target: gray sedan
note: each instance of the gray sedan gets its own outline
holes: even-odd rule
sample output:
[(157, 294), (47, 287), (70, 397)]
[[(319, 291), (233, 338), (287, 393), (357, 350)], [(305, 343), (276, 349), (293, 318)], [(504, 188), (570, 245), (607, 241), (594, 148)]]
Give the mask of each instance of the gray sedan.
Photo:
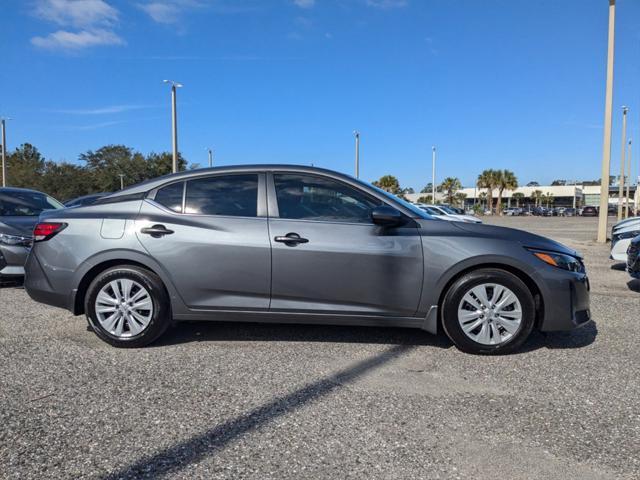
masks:
[(580, 254), (556, 242), (521, 231), (479, 224), (439, 221), (418, 208), (355, 178), (324, 169), (279, 165), (257, 165), (196, 170), (159, 178), (104, 197), (91, 206), (44, 213), (35, 229), (34, 245), (27, 262), (26, 290), (33, 299), (85, 315), (96, 335), (116, 347), (141, 347), (159, 338), (173, 320), (211, 320), (413, 327), (435, 333), (441, 330), (463, 351), (488, 354), (509, 352), (521, 346), (534, 328), (544, 331), (568, 330), (589, 322), (589, 284)]
[(33, 190), (18, 188), (0, 188), (0, 280), (5, 280), (11, 278), (21, 278), (24, 274), (24, 266), (32, 241), (32, 234), (34, 226), (38, 223), (38, 215), (45, 210), (63, 208), (62, 204), (46, 194)]

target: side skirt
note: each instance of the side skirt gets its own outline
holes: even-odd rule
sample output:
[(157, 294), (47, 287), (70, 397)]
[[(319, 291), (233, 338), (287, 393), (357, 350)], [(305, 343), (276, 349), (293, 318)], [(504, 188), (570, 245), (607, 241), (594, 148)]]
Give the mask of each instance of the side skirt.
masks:
[(426, 317), (404, 317), (382, 316), (350, 315), (311, 313), (263, 311), (247, 311), (227, 310), (201, 311), (174, 315), (174, 320), (181, 321), (221, 321), (292, 324), (314, 324), (387, 327), (401, 327), (422, 329), (433, 333), (437, 333), (437, 307), (432, 307)]

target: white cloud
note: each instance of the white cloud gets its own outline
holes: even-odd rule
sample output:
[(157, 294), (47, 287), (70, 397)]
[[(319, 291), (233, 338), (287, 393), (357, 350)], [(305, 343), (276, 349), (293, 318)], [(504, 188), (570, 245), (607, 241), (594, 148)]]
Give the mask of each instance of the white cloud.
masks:
[(36, 0), (34, 14), (45, 21), (67, 28), (58, 30), (47, 35), (31, 37), (31, 43), (36, 47), (54, 50), (71, 50), (76, 51), (90, 47), (108, 45), (122, 45), (126, 42), (113, 30), (119, 19), (119, 11), (103, 0)]
[(112, 31), (108, 30), (97, 29), (95, 30), (84, 30), (76, 32), (60, 30), (43, 37), (39, 36), (31, 38), (31, 42), (34, 46), (47, 49), (78, 50), (94, 46), (107, 45), (121, 45), (125, 44), (124, 40)]
[(77, 115), (95, 115), (112, 114), (121, 113), (129, 111), (150, 108), (150, 105), (136, 105), (126, 104), (124, 105), (115, 105), (103, 107), (87, 109), (79, 109), (57, 110), (53, 110), (53, 112), (57, 113)]
[(40, 0), (36, 3), (35, 14), (39, 17), (47, 21), (63, 26), (70, 26), (78, 28), (83, 28), (99, 26), (110, 26), (116, 23), (119, 17), (119, 11), (102, 0)]
[(149, 15), (153, 20), (159, 23), (164, 23), (168, 24), (178, 22), (179, 7), (176, 4), (164, 2), (153, 2), (139, 5), (139, 8)]
[(315, 0), (293, 0), (293, 3), (297, 6), (301, 8), (308, 9), (314, 7), (315, 3)]
[(406, 7), (408, 4), (408, 0), (366, 0), (366, 4), (371, 7), (382, 9), (389, 9)]

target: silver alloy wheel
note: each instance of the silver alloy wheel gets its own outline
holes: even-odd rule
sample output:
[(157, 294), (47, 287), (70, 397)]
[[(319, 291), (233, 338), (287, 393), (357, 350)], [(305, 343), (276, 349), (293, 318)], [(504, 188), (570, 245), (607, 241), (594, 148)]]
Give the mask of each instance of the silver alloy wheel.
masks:
[(522, 319), (522, 308), (519, 300), (515, 293), (505, 286), (494, 283), (486, 283), (472, 287), (463, 297), (458, 308), (458, 321), (464, 333), (475, 342), (485, 345), (497, 345), (507, 342), (519, 330)]
[(153, 315), (153, 304), (149, 292), (138, 282), (125, 278), (121, 278), (112, 281), (102, 287), (97, 296), (95, 303), (95, 310), (97, 318), (103, 328), (111, 334), (121, 338), (129, 338), (137, 335), (147, 328)]

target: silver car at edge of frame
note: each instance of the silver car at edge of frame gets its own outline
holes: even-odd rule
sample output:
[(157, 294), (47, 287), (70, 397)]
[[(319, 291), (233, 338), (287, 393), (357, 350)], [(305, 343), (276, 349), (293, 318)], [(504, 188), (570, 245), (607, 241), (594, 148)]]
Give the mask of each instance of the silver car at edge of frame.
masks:
[(464, 352), (490, 354), (510, 352), (522, 345), (534, 328), (544, 331), (568, 330), (590, 322), (589, 283), (580, 254), (556, 242), (519, 230), (478, 224), (438, 221), (415, 206), (355, 178), (324, 169), (286, 165), (256, 165), (195, 170), (162, 177), (104, 197), (91, 206), (44, 213), (34, 231), (34, 246), (27, 260), (25, 288), (34, 300), (86, 315), (93, 331), (103, 340), (117, 347), (141, 347), (159, 338), (173, 320), (208, 320), (404, 327), (419, 328), (435, 334), (441, 330)]
[(63, 205), (48, 195), (34, 190), (20, 188), (2, 187), (0, 191), (0, 281), (20, 279), (24, 276), (24, 266), (30, 248), (32, 244), (32, 234), (34, 227), (38, 222), (39, 216), (43, 211), (51, 209), (62, 209)]

